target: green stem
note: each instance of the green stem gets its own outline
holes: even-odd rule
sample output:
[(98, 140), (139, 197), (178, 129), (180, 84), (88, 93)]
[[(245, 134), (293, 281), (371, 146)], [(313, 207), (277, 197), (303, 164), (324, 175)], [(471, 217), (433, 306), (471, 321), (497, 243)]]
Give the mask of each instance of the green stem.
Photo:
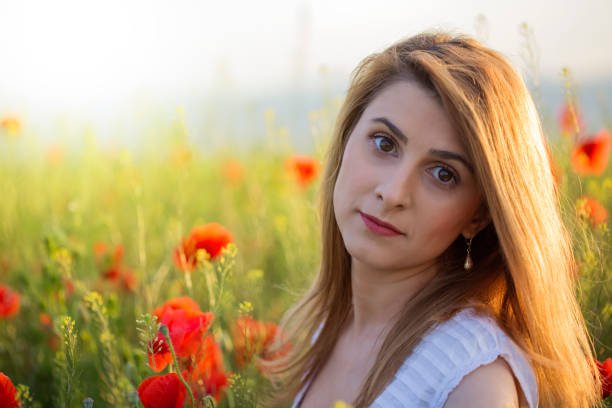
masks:
[(211, 265), (206, 265), (204, 271), (205, 276), (207, 284), (207, 287), (209, 295), (209, 301), (210, 309), (212, 310), (216, 310), (216, 305), (213, 287), (214, 282), (213, 281), (213, 277), (211, 276), (211, 272), (215, 272), (210, 270), (213, 269), (209, 266)]
[(187, 289), (190, 296), (193, 296), (192, 284), (191, 273), (187, 272), (185, 274), (185, 280)]
[(213, 397), (209, 395), (204, 396), (202, 399), (204, 403), (204, 407), (202, 408), (207, 408), (209, 405), (210, 403), (210, 407), (215, 408), (216, 406), (215, 401)]
[(178, 360), (175, 353), (172, 343), (170, 339), (168, 327), (164, 324), (161, 324), (159, 329), (163, 335), (165, 337), (170, 349), (178, 376), (181, 381), (188, 391), (190, 396), (191, 402), (191, 407), (194, 408), (195, 403), (194, 402), (194, 396), (192, 391), (189, 385), (188, 385), (183, 377), (178, 365)]

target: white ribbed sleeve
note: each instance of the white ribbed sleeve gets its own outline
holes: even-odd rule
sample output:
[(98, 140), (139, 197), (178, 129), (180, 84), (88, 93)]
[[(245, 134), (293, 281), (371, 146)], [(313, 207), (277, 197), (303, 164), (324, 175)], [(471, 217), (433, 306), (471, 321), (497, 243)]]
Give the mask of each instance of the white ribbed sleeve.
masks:
[(535, 375), (525, 355), (505, 332), (500, 329), (492, 317), (479, 316), (471, 309), (465, 309), (449, 320), (437, 326), (428, 334), (422, 340), (398, 371), (390, 384), (379, 396), (371, 406), (377, 408), (401, 408), (405, 407), (442, 408), (451, 392), (459, 383), (463, 377), (478, 367), (493, 362), (499, 356), (503, 357), (511, 368), (523, 391), (529, 408), (536, 408), (538, 404), (538, 393)]
[[(461, 311), (447, 321), (436, 326), (426, 335), (396, 373), (393, 380), (370, 406), (374, 408), (442, 408), (450, 393), (459, 383), (463, 377), (478, 367), (492, 362), (500, 356), (505, 359), (519, 383), (527, 401), (528, 408), (538, 408), (538, 394), (537, 383), (534, 372), (526, 356), (513, 341), (497, 324), (493, 318), (478, 315), (469, 307)], [(304, 392), (302, 389), (294, 401), (293, 408), (297, 407)]]

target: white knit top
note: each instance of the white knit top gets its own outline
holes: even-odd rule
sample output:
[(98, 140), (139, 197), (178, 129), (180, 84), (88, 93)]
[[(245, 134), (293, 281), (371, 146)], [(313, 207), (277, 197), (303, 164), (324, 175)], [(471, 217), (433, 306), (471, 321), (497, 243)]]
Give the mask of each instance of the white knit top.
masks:
[[(435, 326), (421, 341), (396, 373), (392, 381), (377, 398), (371, 406), (377, 408), (401, 408), (405, 407), (442, 408), (450, 393), (459, 383), (463, 377), (480, 366), (491, 363), (500, 355), (508, 363), (524, 394), (528, 408), (536, 408), (538, 404), (538, 392), (536, 378), (527, 356), (521, 351), (513, 340), (500, 328), (492, 317), (477, 315), (473, 309), (468, 308), (459, 312), (449, 320)], [(297, 408), (303, 397), (305, 387), (297, 396), (291, 408)]]

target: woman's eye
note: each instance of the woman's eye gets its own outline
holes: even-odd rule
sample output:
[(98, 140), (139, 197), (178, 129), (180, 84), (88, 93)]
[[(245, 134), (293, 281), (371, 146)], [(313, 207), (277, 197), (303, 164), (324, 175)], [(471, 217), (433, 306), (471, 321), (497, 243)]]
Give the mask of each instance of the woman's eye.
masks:
[(378, 150), (384, 153), (394, 153), (395, 151), (395, 145), (392, 139), (386, 136), (378, 134), (379, 135), (375, 135), (371, 136), (371, 138), (374, 142), (375, 143)]
[(456, 184), (458, 180), (456, 175), (451, 170), (446, 167), (442, 166), (438, 166), (433, 168), (432, 172), (435, 177), (443, 184), (451, 185), (452, 184)]

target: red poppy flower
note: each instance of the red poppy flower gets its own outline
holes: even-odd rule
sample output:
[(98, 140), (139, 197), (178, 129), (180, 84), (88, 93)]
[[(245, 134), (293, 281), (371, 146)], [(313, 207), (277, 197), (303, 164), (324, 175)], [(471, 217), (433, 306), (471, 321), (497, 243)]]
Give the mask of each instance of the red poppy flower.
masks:
[(277, 324), (257, 321), (247, 314), (239, 317), (231, 329), (235, 352), (235, 359), (238, 367), (243, 367), (252, 361), (254, 356), (259, 356), (263, 358), (268, 359), (275, 357), (279, 357), (283, 354), (288, 351), (289, 344), (284, 349), (275, 354), (271, 352), (270, 348), (278, 330)]
[(582, 134), (586, 128), (585, 123), (575, 103), (573, 105), (574, 110), (574, 114), (572, 114), (569, 104), (566, 102), (562, 107), (559, 114), (559, 126), (561, 130), (564, 134), (574, 134), (576, 131), (576, 123), (578, 126), (578, 133)]
[(239, 183), (242, 179), (244, 171), (244, 169), (240, 161), (236, 159), (229, 159), (222, 164), (221, 170), (223, 177), (231, 183), (235, 185)]
[(71, 296), (74, 292), (74, 285), (72, 281), (69, 278), (65, 277), (66, 278), (62, 278), (63, 282), (64, 290), (67, 297)]
[(7, 408), (20, 408), (20, 403), (18, 399), (17, 392), (16, 388), (9, 378), (4, 373), (0, 372), (0, 407)]
[(0, 318), (7, 319), (15, 316), (19, 312), (20, 302), (20, 297), (18, 293), (12, 290), (8, 287), (4, 285), (0, 285)]
[(303, 155), (294, 155), (285, 161), (285, 167), (293, 176), (300, 187), (305, 188), (318, 176), (320, 166), (317, 160), (311, 156)]
[(584, 140), (576, 144), (572, 150), (570, 159), (575, 172), (581, 175), (591, 174), (600, 175), (605, 169), (607, 165), (610, 153), (611, 136), (607, 129), (603, 129), (590, 138)]
[(194, 227), (189, 235), (180, 245), (175, 248), (173, 256), (173, 260), (177, 268), (185, 272), (192, 272), (195, 268), (197, 264), (197, 251), (201, 249), (205, 250), (209, 255), (211, 260), (217, 258), (223, 249), (230, 243), (234, 241), (230, 231), (218, 223), (209, 223), (204, 225)]
[(137, 282), (136, 276), (132, 270), (123, 264), (124, 248), (122, 245), (118, 245), (111, 251), (104, 243), (96, 242), (94, 245), (94, 255), (95, 261), (99, 268), (103, 278), (112, 282), (119, 288), (127, 292), (135, 293)]
[[(213, 322), (213, 314), (201, 312), (195, 303), (184, 298), (178, 298), (168, 302), (161, 307), (156, 309), (153, 314), (157, 316), (159, 322), (168, 326), (169, 333), (173, 346), (178, 357), (188, 357), (195, 354), (200, 350), (205, 333)], [(154, 342), (154, 354), (149, 353), (149, 364), (154, 370), (158, 372), (164, 369), (167, 365), (172, 363), (172, 355), (164, 336), (159, 332)]]
[(191, 298), (187, 296), (183, 296), (185, 297), (174, 298), (167, 301), (161, 306), (154, 309), (153, 314), (157, 316), (159, 320), (164, 314), (167, 310), (174, 310), (197, 311), (201, 311), (199, 305)]
[(134, 293), (136, 292), (137, 280), (136, 276), (132, 270), (128, 268), (124, 268), (122, 272), (121, 279), (121, 288), (127, 292)]
[(48, 336), (47, 343), (47, 344), (53, 351), (57, 351), (59, 346), (60, 341), (60, 337), (56, 334), (51, 334), (49, 338)]
[[(177, 357), (188, 357), (197, 353), (201, 346), (204, 335), (212, 322), (212, 313), (195, 312), (179, 311), (167, 311), (160, 321), (168, 326), (170, 339), (174, 347)], [(154, 343), (156, 347), (154, 355), (150, 355), (150, 365), (154, 370), (158, 372), (164, 369), (166, 365), (172, 363), (172, 355), (164, 336), (159, 332)]]
[(93, 247), (94, 253), (96, 257), (102, 257), (107, 251), (107, 245), (101, 242), (95, 242)]
[(97, 264), (101, 271), (102, 276), (106, 279), (115, 281), (120, 279), (122, 275), (122, 264), (124, 252), (124, 249), (122, 245), (117, 245), (112, 252), (107, 248), (105, 244), (99, 242), (94, 244), (94, 252), (96, 264)]
[(187, 391), (184, 385), (180, 380), (177, 373), (169, 373), (162, 376), (154, 376), (147, 378), (139, 385), (137, 390), (140, 400), (145, 408), (181, 408), (183, 407)]
[(215, 341), (212, 335), (208, 334), (205, 338), (202, 349), (198, 354), (203, 356), (190, 371), (188, 378), (197, 400), (206, 393), (213, 396), (218, 403), (225, 394), (225, 391), (228, 384), (228, 375), (224, 369), (223, 359), (221, 350)]
[(599, 370), (600, 377), (602, 388), (602, 399), (606, 398), (612, 394), (612, 358), (608, 358), (602, 363), (596, 360), (595, 361)]
[(591, 222), (592, 226), (595, 227), (600, 224), (606, 221), (608, 217), (608, 213), (605, 207), (604, 207), (595, 199), (589, 196), (582, 196), (578, 201), (578, 214), (587, 219)]
[(0, 128), (2, 128), (6, 131), (9, 136), (15, 136), (20, 133), (22, 126), (22, 122), (20, 118), (14, 115), (4, 116), (0, 121)]
[(161, 333), (158, 333), (156, 337), (153, 341), (154, 353), (148, 352), (149, 360), (149, 366), (156, 372), (160, 372), (168, 366), (173, 364), (173, 358), (171, 352), (165, 339)]
[(53, 322), (51, 317), (49, 314), (42, 312), (39, 315), (39, 320), (42, 326), (46, 327), (50, 327), (51, 326)]

